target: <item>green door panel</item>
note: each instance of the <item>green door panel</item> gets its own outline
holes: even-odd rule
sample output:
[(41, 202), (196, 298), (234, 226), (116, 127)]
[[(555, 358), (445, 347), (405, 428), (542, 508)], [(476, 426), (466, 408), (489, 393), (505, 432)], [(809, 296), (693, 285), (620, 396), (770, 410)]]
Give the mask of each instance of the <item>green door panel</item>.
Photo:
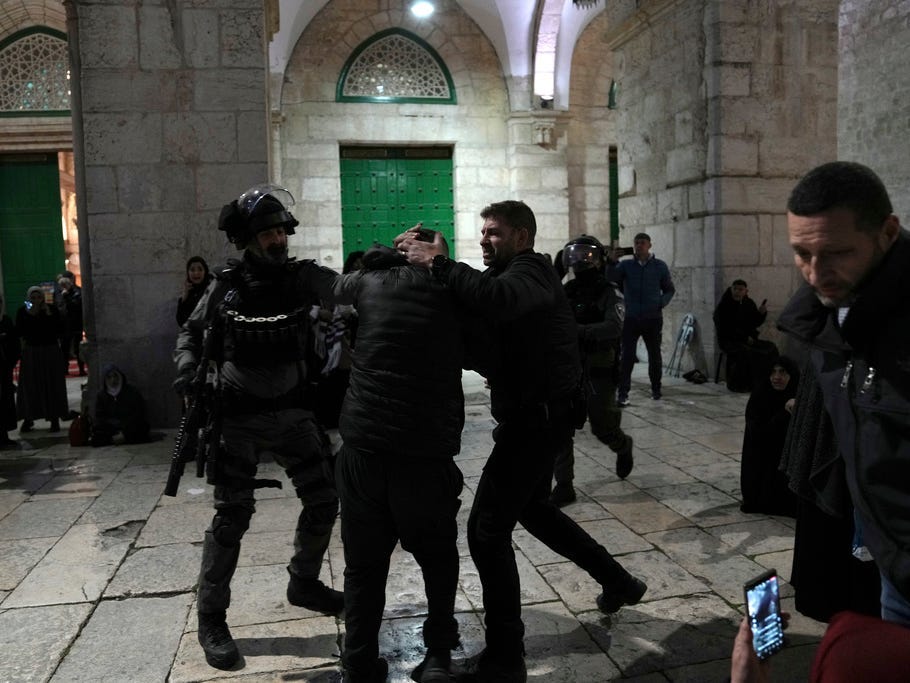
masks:
[[(368, 249), (375, 241), (390, 246), (395, 236), (420, 221), (427, 227), (442, 232), (452, 248), (454, 236), (453, 174), (450, 150), (446, 148), (433, 148), (436, 157), (443, 153), (446, 158), (420, 158), (420, 153), (408, 148), (371, 148), (371, 150), (354, 152), (354, 158), (347, 157), (342, 149), (341, 174), (343, 248), (345, 260), (352, 251)], [(371, 154), (382, 158), (359, 158)]]
[(10, 156), (0, 156), (0, 256), (2, 260), (3, 286), (8, 312), (12, 315), (25, 298), (27, 287), (43, 282), (53, 281), (56, 275), (64, 269), (65, 260), (63, 243), (59, 172), (56, 154), (29, 154)]

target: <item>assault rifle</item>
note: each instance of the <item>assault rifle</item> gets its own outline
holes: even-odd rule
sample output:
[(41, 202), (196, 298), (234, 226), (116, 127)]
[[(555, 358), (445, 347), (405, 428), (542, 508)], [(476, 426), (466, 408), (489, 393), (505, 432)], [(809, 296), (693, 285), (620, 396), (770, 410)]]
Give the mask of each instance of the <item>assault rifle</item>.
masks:
[(213, 436), (220, 439), (220, 434), (213, 435), (216, 409), (213, 384), (207, 378), (216, 340), (212, 325), (205, 330), (203, 345), (203, 351), (193, 379), (188, 387), (189, 403), (185, 414), (182, 418), (176, 439), (164, 494), (172, 497), (176, 496), (180, 480), (184, 472), (185, 463), (196, 460), (196, 477), (203, 477), (206, 469), (207, 459), (213, 457), (217, 444), (211, 444)]

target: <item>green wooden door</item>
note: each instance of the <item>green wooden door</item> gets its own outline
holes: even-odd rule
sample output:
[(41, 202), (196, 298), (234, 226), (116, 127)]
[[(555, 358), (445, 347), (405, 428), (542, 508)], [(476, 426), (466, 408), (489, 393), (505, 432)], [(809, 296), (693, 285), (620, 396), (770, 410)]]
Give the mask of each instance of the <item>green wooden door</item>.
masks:
[(376, 242), (391, 246), (392, 239), (404, 230), (422, 221), (425, 227), (442, 232), (448, 241), (454, 258), (454, 214), (451, 148), (374, 148), (351, 147), (342, 149), (341, 168), (342, 223), (344, 259), (353, 251), (366, 250)]
[(55, 154), (29, 154), (12, 156), (0, 156), (0, 256), (2, 260), (3, 288), (7, 312), (12, 316), (25, 297), (28, 287), (44, 282), (53, 281), (56, 275), (64, 269), (64, 256), (58, 163)]

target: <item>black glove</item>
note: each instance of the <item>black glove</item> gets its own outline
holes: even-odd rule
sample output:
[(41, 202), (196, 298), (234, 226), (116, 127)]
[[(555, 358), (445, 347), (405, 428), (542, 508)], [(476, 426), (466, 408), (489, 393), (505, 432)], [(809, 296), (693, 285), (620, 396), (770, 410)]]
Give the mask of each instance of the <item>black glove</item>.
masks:
[(182, 397), (186, 395), (190, 388), (195, 376), (195, 369), (188, 367), (182, 371), (172, 385), (177, 394)]

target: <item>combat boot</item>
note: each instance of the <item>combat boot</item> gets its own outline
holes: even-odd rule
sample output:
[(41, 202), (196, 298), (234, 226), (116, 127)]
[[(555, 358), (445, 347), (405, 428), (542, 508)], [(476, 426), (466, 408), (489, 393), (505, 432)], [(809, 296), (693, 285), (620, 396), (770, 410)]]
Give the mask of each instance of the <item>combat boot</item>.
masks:
[(224, 612), (218, 613), (199, 613), (198, 618), (198, 640), (204, 652), (207, 663), (212, 667), (223, 670), (229, 669), (235, 665), (239, 659), (239, 652), (227, 626)]
[(449, 683), (455, 679), (451, 672), (451, 653), (447, 650), (428, 650), (423, 662), (417, 666), (411, 674), (411, 679), (419, 683)]
[(344, 611), (344, 598), (342, 592), (327, 587), (323, 582), (316, 578), (304, 579), (291, 574), (287, 588), (287, 599), (290, 604), (328, 615), (337, 615)]

